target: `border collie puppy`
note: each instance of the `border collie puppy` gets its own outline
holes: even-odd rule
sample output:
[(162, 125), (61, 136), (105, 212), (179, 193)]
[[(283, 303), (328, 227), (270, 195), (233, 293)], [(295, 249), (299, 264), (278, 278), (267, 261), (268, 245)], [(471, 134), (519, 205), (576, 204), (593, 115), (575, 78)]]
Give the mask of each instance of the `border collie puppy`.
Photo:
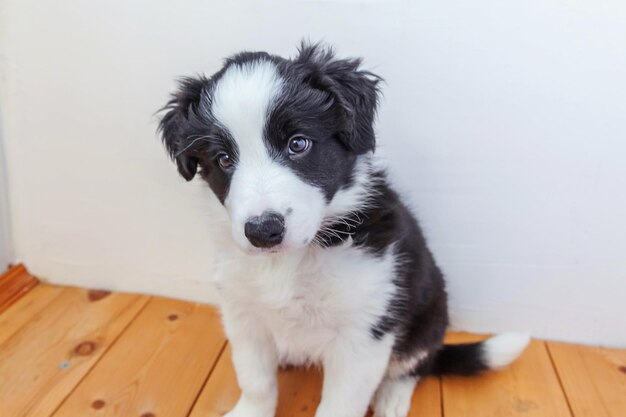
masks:
[(219, 238), (215, 275), (226, 334), (232, 345), (233, 360), (242, 394), (230, 417), (273, 417), (277, 404), (277, 368), (284, 364), (322, 364), (325, 384), (316, 417), (363, 417), (370, 403), (377, 417), (406, 417), (414, 388), (420, 377), (435, 374), (469, 375), (510, 364), (528, 344), (528, 335), (506, 334), (475, 344), (442, 345), (448, 319), (444, 281), (415, 219), (374, 161), (375, 139), (373, 124), (377, 106), (379, 77), (362, 69), (360, 59), (337, 59), (331, 50), (318, 45), (302, 44), (295, 59), (288, 59), (262, 52), (244, 52), (226, 59), (224, 67), (211, 77), (185, 78), (167, 105), (159, 127), (165, 145), (186, 181), (199, 174), (209, 185), (228, 213), (227, 232)]

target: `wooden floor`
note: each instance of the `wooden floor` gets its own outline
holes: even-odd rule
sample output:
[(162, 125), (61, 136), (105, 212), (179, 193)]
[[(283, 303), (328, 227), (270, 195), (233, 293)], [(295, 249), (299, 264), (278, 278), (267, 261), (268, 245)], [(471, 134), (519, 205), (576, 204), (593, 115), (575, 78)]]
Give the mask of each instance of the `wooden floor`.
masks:
[[(220, 417), (233, 406), (239, 394), (230, 358), (230, 350), (222, 333), (218, 313), (208, 306), (162, 298), (41, 285), (37, 285), (0, 314), (0, 417), (62, 417), (113, 416), (146, 417)], [(413, 398), (412, 417), (478, 417), (501, 416), (558, 417), (626, 417), (626, 351), (539, 341), (533, 341), (523, 357), (507, 370), (472, 378), (428, 378), (419, 385)], [(312, 417), (320, 398), (321, 376), (317, 371), (294, 369), (280, 372), (280, 398), (277, 417)], [(449, 338), (451, 342), (477, 340), (479, 336), (452, 334)]]

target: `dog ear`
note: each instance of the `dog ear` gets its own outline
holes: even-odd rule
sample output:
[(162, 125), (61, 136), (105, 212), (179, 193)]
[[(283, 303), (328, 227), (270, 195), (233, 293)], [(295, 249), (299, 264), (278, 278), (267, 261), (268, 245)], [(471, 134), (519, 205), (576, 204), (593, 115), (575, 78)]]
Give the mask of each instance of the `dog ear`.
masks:
[(180, 174), (188, 181), (194, 178), (197, 171), (198, 159), (185, 151), (187, 133), (187, 128), (189, 124), (190, 118), (195, 118), (195, 112), (200, 102), (203, 88), (207, 85), (208, 81), (204, 76), (197, 78), (184, 78), (179, 81), (179, 87), (170, 100), (160, 111), (167, 111), (160, 121), (158, 130), (160, 131), (164, 145), (170, 155), (176, 162)]
[(363, 153), (375, 150), (375, 135), (373, 125), (377, 107), (379, 92), (378, 84), (382, 78), (368, 71), (360, 69), (361, 59), (336, 59), (333, 50), (317, 44), (310, 44), (302, 42), (294, 62), (302, 65), (307, 74), (305, 80), (312, 87), (329, 93), (334, 102), (338, 106), (343, 123), (343, 130), (340, 134), (340, 138), (346, 147), (356, 153)]

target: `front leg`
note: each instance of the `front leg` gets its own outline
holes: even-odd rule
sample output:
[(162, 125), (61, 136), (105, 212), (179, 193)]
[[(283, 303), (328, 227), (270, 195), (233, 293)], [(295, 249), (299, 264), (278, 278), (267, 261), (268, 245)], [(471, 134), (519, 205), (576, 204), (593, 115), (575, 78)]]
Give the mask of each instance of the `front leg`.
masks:
[(270, 336), (260, 325), (249, 318), (237, 317), (237, 320), (232, 320), (230, 314), (224, 311), (224, 325), (231, 345), (233, 362), (237, 377), (242, 393), (234, 409), (225, 415), (225, 417), (273, 417), (277, 406), (277, 353), (273, 342)]
[(381, 340), (376, 340), (368, 334), (360, 337), (338, 343), (324, 359), (324, 383), (321, 402), (316, 413), (316, 417), (363, 417), (367, 411), (371, 398), (385, 375), (391, 354), (393, 341), (391, 335), (388, 335)]

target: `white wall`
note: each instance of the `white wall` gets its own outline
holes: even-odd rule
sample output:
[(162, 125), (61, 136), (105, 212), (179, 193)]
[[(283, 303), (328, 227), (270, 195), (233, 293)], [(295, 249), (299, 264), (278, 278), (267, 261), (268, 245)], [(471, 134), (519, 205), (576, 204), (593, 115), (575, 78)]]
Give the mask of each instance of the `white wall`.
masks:
[(626, 261), (624, 239), (626, 228), (626, 3), (620, 0), (402, 1), (301, 1), (297, 2), (237, 1), (110, 1), (106, 2), (5, 0), (3, 17), (4, 113), (16, 254), (34, 273), (59, 283), (155, 293), (194, 299), (215, 300), (208, 283), (211, 263), (210, 224), (219, 209), (209, 190), (199, 182), (189, 185), (179, 178), (156, 138), (154, 111), (165, 102), (177, 76), (218, 70), (222, 57), (245, 48), (292, 55), (300, 38), (325, 39), (337, 45), (341, 55), (365, 55), (368, 65), (387, 80), (378, 126), (381, 152), (386, 156), (395, 179), (422, 220), (433, 249), (448, 278), (453, 321), (457, 327), (478, 331), (527, 329), (542, 337), (626, 346)]
[(8, 188), (8, 182), (6, 166), (6, 161), (4, 153), (3, 120), (3, 113), (5, 110), (5, 105), (6, 91), (4, 87), (6, 60), (4, 53), (3, 18), (3, 13), (2, 5), (0, 2), (0, 275), (6, 270), (9, 264), (14, 261), (13, 244), (11, 233), (11, 223), (9, 215)]
[(4, 146), (1, 132), (2, 124), (2, 120), (0, 116), (0, 275), (8, 268), (8, 266), (14, 259), (10, 230), (9, 204), (8, 199), (8, 184), (4, 154)]

